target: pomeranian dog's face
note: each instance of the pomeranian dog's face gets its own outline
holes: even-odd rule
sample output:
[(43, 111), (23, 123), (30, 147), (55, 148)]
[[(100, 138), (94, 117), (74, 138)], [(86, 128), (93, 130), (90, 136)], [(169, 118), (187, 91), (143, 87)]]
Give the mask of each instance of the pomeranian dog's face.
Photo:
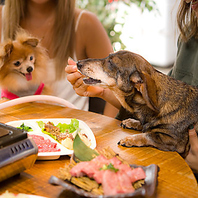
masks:
[(45, 76), (46, 64), (47, 58), (46, 53), (42, 47), (38, 45), (39, 41), (38, 39), (32, 37), (24, 36), (23, 34), (18, 36), (20, 37), (12, 42), (11, 40), (6, 43), (0, 45), (0, 86), (5, 89), (5, 88), (11, 91), (18, 91), (28, 89), (33, 85), (40, 84)]
[(13, 46), (13, 48), (12, 52), (5, 62), (1, 69), (0, 75), (3, 76), (3, 74), (5, 78), (9, 78), (9, 77), (13, 78), (17, 78), (17, 80), (24, 81), (28, 81), (32, 80), (33, 70), (34, 72), (35, 66), (35, 54), (33, 50), (29, 47), (21, 45), (18, 44), (18, 46), (16, 45)]

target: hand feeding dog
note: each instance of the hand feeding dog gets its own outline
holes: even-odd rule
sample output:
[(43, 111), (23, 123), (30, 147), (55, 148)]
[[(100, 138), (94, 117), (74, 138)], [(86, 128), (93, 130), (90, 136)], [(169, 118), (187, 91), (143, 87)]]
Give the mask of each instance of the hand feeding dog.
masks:
[(194, 87), (172, 78), (154, 69), (144, 58), (137, 54), (127, 51), (120, 51), (109, 55), (107, 58), (101, 59), (88, 59), (77, 62), (77, 67), (85, 77), (84, 82), (86, 84), (105, 87), (111, 89), (119, 100), (123, 108), (124, 108), (129, 112), (130, 116), (128, 119), (122, 121), (122, 127), (134, 129), (142, 131), (143, 133), (132, 135), (120, 140), (118, 144), (128, 147), (136, 146), (140, 147), (145, 146), (151, 146), (166, 151), (175, 151), (185, 158), (189, 151), (189, 146), (188, 127), (194, 124), (197, 129), (198, 115), (198, 89)]
[(10, 40), (6, 41), (0, 45), (0, 86), (2, 89), (1, 94), (1, 98), (13, 99), (24, 96), (33, 95), (46, 94), (50, 94), (50, 90), (44, 86), (43, 80), (45, 79), (46, 75), (46, 64), (49, 59), (47, 55), (46, 51), (40, 44), (38, 39), (29, 35), (24, 30), (19, 30), (16, 35), (16, 40)]

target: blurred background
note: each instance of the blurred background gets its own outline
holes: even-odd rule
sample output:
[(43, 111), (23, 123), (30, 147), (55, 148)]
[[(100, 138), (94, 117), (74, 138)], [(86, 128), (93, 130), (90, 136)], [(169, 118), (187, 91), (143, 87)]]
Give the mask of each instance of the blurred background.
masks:
[(124, 49), (132, 51), (141, 55), (148, 60), (151, 64), (164, 73), (167, 73), (173, 65), (176, 56), (177, 46), (177, 40), (178, 34), (176, 26), (176, 14), (179, 4), (179, 0), (77, 0), (77, 3), (80, 8), (86, 9), (96, 14), (106, 30), (108, 34), (113, 46), (115, 51), (119, 50)]
[[(137, 53), (141, 55), (146, 59), (155, 67), (162, 72), (167, 74), (173, 65), (176, 55), (177, 47), (177, 43), (178, 33), (176, 23), (176, 14), (179, 4), (180, 0), (76, 0), (77, 4), (77, 7), (88, 10), (96, 14), (99, 19), (103, 25), (110, 39), (114, 49), (114, 51), (123, 50), (128, 50)], [(5, 0), (0, 0), (0, 3), (3, 4)]]

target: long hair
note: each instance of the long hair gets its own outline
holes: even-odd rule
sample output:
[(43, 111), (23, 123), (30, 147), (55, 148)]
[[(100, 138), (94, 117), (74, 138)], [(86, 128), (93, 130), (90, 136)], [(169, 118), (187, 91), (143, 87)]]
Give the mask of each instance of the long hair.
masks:
[[(67, 64), (68, 57), (73, 56), (75, 43), (74, 39), (75, 37), (75, 4), (76, 4), (75, 0), (52, 0), (57, 2), (56, 9), (56, 14), (54, 24), (52, 30), (53, 30), (52, 34), (52, 38), (50, 44), (50, 49), (52, 49), (52, 54), (55, 61), (56, 69), (56, 78), (58, 79), (64, 76), (65, 73), (64, 69)], [(2, 24), (3, 30), (3, 39), (5, 40), (9, 38), (14, 40), (15, 34), (17, 30), (20, 26), (20, 20), (25, 17), (26, 4), (27, 0), (5, 0), (4, 16), (3, 25)]]
[(198, 38), (198, 20), (196, 16), (194, 11), (191, 8), (191, 3), (186, 3), (186, 2), (182, 0), (180, 3), (179, 8), (177, 14), (177, 22), (181, 35), (180, 33), (180, 38), (184, 41), (186, 42), (187, 41), (191, 38), (193, 37)]

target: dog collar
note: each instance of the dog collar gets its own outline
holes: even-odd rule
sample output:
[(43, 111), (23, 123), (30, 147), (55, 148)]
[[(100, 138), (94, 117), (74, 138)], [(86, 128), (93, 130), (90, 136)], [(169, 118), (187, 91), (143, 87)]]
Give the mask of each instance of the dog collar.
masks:
[[(20, 97), (15, 94), (11, 92), (10, 92), (6, 89), (2, 89), (1, 92), (1, 98), (6, 98), (11, 100), (14, 99), (18, 98)], [(41, 94), (44, 87), (44, 83), (41, 83), (36, 91), (34, 95), (40, 95)]]
[(44, 87), (44, 83), (41, 83), (36, 91), (34, 95), (41, 95), (42, 92)]

